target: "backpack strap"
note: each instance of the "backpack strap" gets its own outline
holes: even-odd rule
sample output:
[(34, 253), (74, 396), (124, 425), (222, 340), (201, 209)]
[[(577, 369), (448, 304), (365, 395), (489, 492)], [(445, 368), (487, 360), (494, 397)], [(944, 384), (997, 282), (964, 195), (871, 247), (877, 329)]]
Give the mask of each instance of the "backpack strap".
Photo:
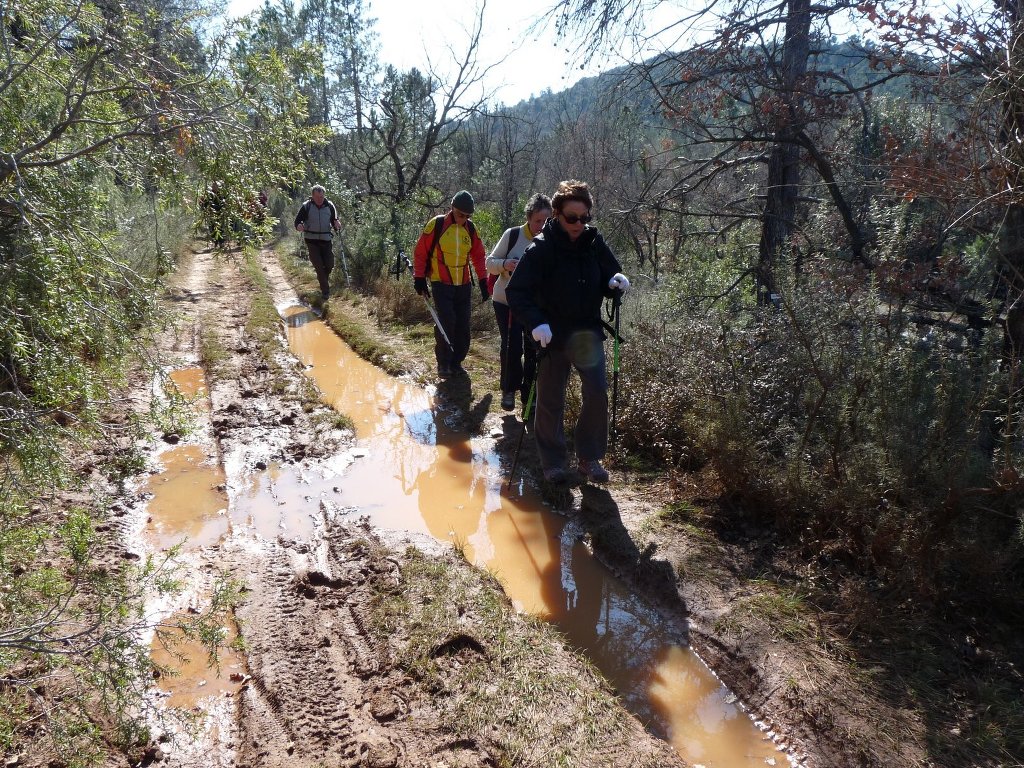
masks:
[(448, 273), (448, 282), (451, 283), (451, 276), (443, 257), (438, 257), (437, 253), (440, 240), (445, 228), (443, 226), (446, 215), (439, 215), (434, 218), (433, 239), (428, 258), (429, 265), (429, 259), (433, 259), (437, 266), (439, 273), (442, 268)]
[[(439, 257), (436, 255), (440, 240), (443, 233), (447, 228), (442, 226), (448, 214), (442, 214), (434, 218), (433, 240), (428, 257), (428, 263), (430, 258), (434, 258), (439, 270), (444, 269), (448, 274), (448, 282), (452, 283), (451, 273), (444, 261), (443, 256)], [(472, 241), (476, 236), (476, 230), (472, 220), (467, 220), (466, 224), (472, 245)], [(475, 285), (471, 264), (468, 260), (464, 268), (468, 270), (470, 285)]]
[(506, 256), (509, 254), (517, 242), (522, 230), (522, 226), (514, 227), (510, 232), (509, 241), (508, 246), (506, 252)]

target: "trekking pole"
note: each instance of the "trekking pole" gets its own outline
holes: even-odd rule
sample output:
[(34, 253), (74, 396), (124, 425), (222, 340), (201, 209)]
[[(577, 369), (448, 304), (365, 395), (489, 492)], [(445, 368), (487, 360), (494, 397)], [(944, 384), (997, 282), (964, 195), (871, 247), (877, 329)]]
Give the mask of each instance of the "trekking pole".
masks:
[(350, 289), (351, 287), (351, 280), (346, 257), (344, 243), (339, 233), (339, 247), (343, 268), (346, 278), (346, 287)]
[(510, 489), (512, 484), (520, 453), (533, 405), (535, 396), (537, 379), (540, 365), (546, 353), (546, 349), (542, 347), (537, 356), (537, 360), (533, 378), (523, 413), (523, 426), (519, 436), (514, 454), (512, 465), (506, 485), (506, 490)]
[(616, 423), (618, 392), (618, 377), (620, 366), (620, 339), (619, 332), (622, 291), (618, 290), (612, 300), (614, 333), (613, 332), (613, 372), (612, 407), (610, 437), (610, 442), (614, 446), (616, 438)]
[(447, 334), (444, 329), (434, 306), (428, 296), (430, 294), (422, 296), (429, 313), (432, 317), (436, 327), (450, 348), (454, 353), (454, 348)]

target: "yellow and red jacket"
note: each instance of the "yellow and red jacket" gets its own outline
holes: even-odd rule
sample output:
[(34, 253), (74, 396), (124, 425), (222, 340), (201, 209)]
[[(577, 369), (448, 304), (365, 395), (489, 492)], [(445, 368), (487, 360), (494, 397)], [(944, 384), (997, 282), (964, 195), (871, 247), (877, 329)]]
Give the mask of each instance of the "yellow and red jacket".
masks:
[[(481, 281), (486, 279), (485, 256), (484, 246), (470, 221), (465, 225), (458, 225), (450, 212), (444, 216), (437, 216), (427, 222), (417, 242), (414, 252), (414, 276), (453, 285), (461, 285), (470, 281), (469, 267), (471, 263)], [(440, 223), (441, 229), (440, 238), (435, 237), (435, 228)], [(436, 240), (437, 246), (430, 252)]]

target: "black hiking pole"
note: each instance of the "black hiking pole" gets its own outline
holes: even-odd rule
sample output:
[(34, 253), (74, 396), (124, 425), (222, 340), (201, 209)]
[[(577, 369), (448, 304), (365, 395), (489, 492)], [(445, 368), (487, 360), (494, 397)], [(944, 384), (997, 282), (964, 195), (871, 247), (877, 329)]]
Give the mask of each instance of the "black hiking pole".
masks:
[(510, 489), (518, 462), (519, 456), (534, 402), (536, 390), (537, 379), (540, 365), (546, 353), (546, 348), (541, 348), (538, 353), (534, 375), (523, 413), (523, 426), (519, 436), (514, 454), (512, 465), (506, 485), (506, 489)]
[(396, 277), (396, 281), (400, 281), (402, 275), (406, 269), (412, 272), (413, 266), (411, 262), (402, 250), (398, 250), (396, 257), (396, 261), (394, 266), (390, 270)]

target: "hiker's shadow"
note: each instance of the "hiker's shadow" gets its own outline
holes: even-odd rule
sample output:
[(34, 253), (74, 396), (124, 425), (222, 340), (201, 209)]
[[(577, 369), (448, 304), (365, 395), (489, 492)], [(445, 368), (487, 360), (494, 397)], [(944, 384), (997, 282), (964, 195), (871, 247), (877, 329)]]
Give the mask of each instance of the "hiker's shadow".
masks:
[(465, 376), (453, 376), (437, 384), (437, 402), (445, 424), (451, 429), (475, 434), (479, 431), (484, 420), (489, 412), (493, 396), (489, 393), (484, 395), (477, 403), (473, 405), (473, 394), (470, 379)]
[(597, 556), (635, 584), (660, 605), (685, 615), (687, 611), (686, 604), (679, 592), (676, 575), (670, 563), (662, 559), (655, 559), (656, 547), (651, 543), (641, 552), (623, 524), (617, 504), (606, 489), (585, 483), (581, 488), (581, 499), (579, 507), (579, 517), (585, 528), (590, 533), (593, 549)]

